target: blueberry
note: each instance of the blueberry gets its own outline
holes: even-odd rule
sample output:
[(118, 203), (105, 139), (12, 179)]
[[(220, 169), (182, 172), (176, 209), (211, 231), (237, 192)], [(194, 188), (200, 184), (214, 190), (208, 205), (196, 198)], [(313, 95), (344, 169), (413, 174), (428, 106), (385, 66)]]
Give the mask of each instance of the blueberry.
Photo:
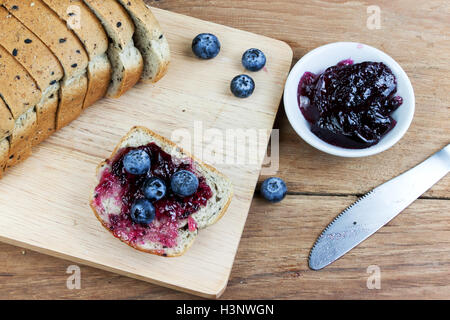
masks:
[(242, 59), (242, 63), (245, 68), (250, 71), (258, 71), (262, 69), (266, 64), (266, 57), (262, 51), (258, 49), (252, 48), (253, 49), (249, 49), (243, 54)]
[(242, 98), (246, 98), (253, 94), (255, 88), (255, 84), (253, 80), (250, 76), (242, 74), (235, 77), (231, 82), (231, 84), (230, 88), (233, 94), (237, 97)]
[(261, 193), (265, 199), (273, 203), (282, 201), (286, 195), (287, 191), (287, 188), (285, 182), (281, 179), (276, 177), (272, 177), (267, 179), (262, 183), (261, 189)]
[(211, 59), (215, 57), (220, 53), (221, 45), (218, 39), (215, 35), (208, 33), (203, 33), (198, 35), (193, 39), (192, 46), (193, 51), (196, 56), (202, 59)]
[(155, 208), (151, 202), (149, 200), (145, 199), (140, 199), (135, 201), (131, 208), (130, 214), (132, 219), (135, 223), (144, 224), (149, 224), (154, 220), (155, 216)]
[(131, 174), (136, 175), (142, 175), (147, 173), (151, 165), (151, 161), (148, 153), (141, 149), (135, 149), (137, 150), (132, 150), (128, 152), (125, 156), (123, 160), (123, 164), (126, 171)]
[(171, 188), (173, 192), (179, 196), (184, 197), (190, 196), (194, 194), (197, 190), (199, 185), (199, 181), (197, 177), (191, 172), (186, 170), (181, 170), (172, 175), (171, 180)]
[(153, 201), (157, 201), (161, 199), (165, 196), (166, 192), (166, 186), (163, 180), (157, 177), (152, 177), (145, 181), (145, 182), (143, 186), (143, 191), (144, 195), (148, 200)]

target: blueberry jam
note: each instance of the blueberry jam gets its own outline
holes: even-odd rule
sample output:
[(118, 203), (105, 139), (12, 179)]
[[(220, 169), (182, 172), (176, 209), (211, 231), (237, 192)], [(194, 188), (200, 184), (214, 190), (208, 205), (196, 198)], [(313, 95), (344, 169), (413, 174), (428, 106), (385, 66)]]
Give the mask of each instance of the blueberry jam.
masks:
[[(108, 226), (115, 236), (132, 244), (138, 241), (150, 240), (154, 242), (158, 242), (164, 246), (170, 248), (176, 246), (179, 224), (181, 220), (189, 219), (185, 227), (192, 231), (196, 231), (196, 225), (194, 220), (190, 215), (198, 211), (201, 207), (205, 206), (213, 194), (204, 177), (199, 177), (199, 187), (193, 195), (186, 197), (180, 197), (174, 194), (170, 188), (170, 179), (173, 174), (181, 170), (186, 170), (195, 173), (193, 163), (174, 158), (154, 143), (135, 148), (123, 148), (114, 159), (107, 162), (110, 167), (103, 171), (100, 182), (95, 191), (94, 205), (99, 209), (103, 209), (102, 200), (113, 198), (121, 209), (119, 214), (109, 214), (110, 225)], [(162, 199), (153, 202), (156, 212), (154, 221), (147, 225), (137, 224), (133, 222), (130, 216), (130, 209), (135, 200), (144, 198), (143, 187), (146, 180), (151, 177), (157, 177), (163, 180), (167, 187), (167, 192)], [(143, 149), (151, 156), (151, 168), (146, 175), (133, 175), (124, 170), (123, 159), (128, 152), (136, 149)]]
[(311, 131), (317, 136), (328, 143), (345, 148), (356, 149), (366, 148), (378, 143), (384, 135), (394, 128), (396, 121), (390, 116), (403, 102), (402, 98), (396, 95), (397, 89), (396, 77), (384, 63), (378, 62), (365, 62), (354, 64), (352, 60), (348, 59), (328, 68), (322, 73), (317, 75), (310, 72), (304, 73), (298, 87), (298, 100), (299, 106), (305, 118), (311, 125)]

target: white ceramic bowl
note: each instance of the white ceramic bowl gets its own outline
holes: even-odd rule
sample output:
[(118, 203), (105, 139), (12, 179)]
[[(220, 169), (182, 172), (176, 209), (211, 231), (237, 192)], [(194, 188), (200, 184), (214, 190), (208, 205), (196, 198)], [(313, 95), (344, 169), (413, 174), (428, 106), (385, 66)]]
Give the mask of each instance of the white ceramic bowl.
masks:
[[(415, 100), (413, 88), (409, 79), (405, 72), (396, 61), (382, 51), (367, 45), (353, 42), (337, 42), (322, 46), (311, 51), (301, 58), (292, 69), (285, 85), (284, 98), (285, 111), (292, 126), (299, 136), (309, 144), (314, 147), (324, 152), (334, 155), (344, 157), (361, 157), (373, 155), (379, 153), (388, 149), (398, 142), (407, 131), (412, 121), (415, 108)], [(300, 79), (304, 73), (308, 71), (317, 74), (345, 59), (352, 59), (356, 63), (367, 61), (382, 62), (386, 64), (392, 71), (396, 77), (398, 88), (397, 94), (403, 98), (403, 104), (391, 115), (397, 122), (396, 126), (375, 145), (364, 149), (348, 149), (332, 145), (322, 140), (312, 133), (310, 129), (310, 125), (301, 112), (298, 104), (297, 95), (298, 87)]]

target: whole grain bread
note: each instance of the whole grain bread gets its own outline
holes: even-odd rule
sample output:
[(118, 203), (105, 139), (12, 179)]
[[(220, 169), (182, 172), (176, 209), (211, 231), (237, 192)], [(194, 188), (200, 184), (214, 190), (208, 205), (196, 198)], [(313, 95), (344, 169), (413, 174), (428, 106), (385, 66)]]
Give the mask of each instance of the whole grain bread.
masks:
[(17, 19), (8, 12), (5, 8), (0, 6), (0, 28), (3, 32), (0, 33), (0, 43), (8, 52), (14, 52), (14, 57), (27, 71), (36, 82), (42, 93), (41, 101), (36, 105), (37, 121), (37, 125), (33, 145), (40, 143), (55, 131), (56, 127), (56, 114), (58, 106), (58, 92), (60, 87), (59, 82), (64, 77), (64, 72), (61, 65), (57, 59), (46, 45)]
[(23, 161), (31, 155), (32, 151), (32, 142), (35, 135), (36, 130), (37, 126), (37, 117), (35, 108), (31, 108), (16, 120), (14, 128), (12, 134), (9, 138), (10, 146), (9, 154), (9, 158), (7, 164), (7, 168), (11, 167)]
[(12, 131), (14, 128), (15, 121), (9, 109), (2, 99), (0, 97), (0, 140), (2, 140), (6, 138), (11, 135)]
[(41, 98), (41, 92), (37, 87), (36, 83), (28, 73), (17, 60), (13, 58), (14, 53), (10, 54), (7, 50), (0, 46), (0, 95), (8, 107), (14, 119), (18, 119), (23, 114), (38, 103)]
[(5, 170), (9, 155), (9, 140), (7, 139), (2, 139), (4, 140), (0, 140), (0, 178), (2, 178), (4, 171)]
[(86, 76), (88, 61), (88, 57), (83, 46), (77, 37), (67, 28), (65, 23), (47, 6), (40, 0), (0, 0), (6, 9), (39, 38), (53, 53), (57, 57), (63, 68), (64, 72), (64, 77), (61, 83), (60, 94), (60, 102), (57, 113), (56, 125), (57, 129), (62, 128), (80, 115), (87, 90), (88, 81)]
[(53, 10), (66, 24), (68, 28), (72, 30), (84, 46), (89, 58), (88, 70), (88, 87), (83, 106), (85, 108), (93, 104), (98, 100), (105, 96), (110, 83), (112, 71), (111, 66), (106, 53), (108, 48), (108, 38), (100, 22), (97, 18), (85, 4), (82, 0), (43, 0), (43, 2)]
[[(35, 135), (37, 122), (36, 117), (36, 106), (40, 101), (42, 94), (38, 88), (36, 83), (29, 74), (23, 67), (14, 57), (14, 53), (10, 54), (3, 46), (0, 46), (0, 96), (12, 116), (14, 120), (14, 127), (7, 138), (9, 143), (8, 158), (6, 164), (6, 168), (10, 167), (24, 160), (31, 154), (32, 144), (32, 137)], [(8, 117), (8, 113), (3, 115)]]
[(114, 0), (83, 0), (86, 4), (101, 22), (110, 39), (108, 51), (108, 56), (112, 66), (112, 80), (107, 93), (108, 97), (118, 98), (137, 83), (141, 76), (143, 68), (143, 60), (141, 54), (134, 45), (133, 36), (135, 29), (133, 22), (123, 7)]
[[(182, 255), (192, 244), (198, 234), (198, 230), (208, 227), (218, 221), (225, 213), (231, 201), (233, 192), (233, 188), (229, 179), (212, 167), (194, 158), (188, 153), (169, 140), (159, 135), (144, 127), (133, 127), (130, 131), (118, 144), (111, 155), (110, 159), (114, 159), (118, 152), (124, 148), (141, 146), (154, 142), (165, 152), (182, 161), (186, 161), (193, 164), (197, 174), (205, 178), (213, 193), (206, 206), (189, 217), (193, 218), (198, 226), (193, 232), (187, 227), (188, 219), (180, 220), (178, 226), (178, 235), (175, 247), (169, 248), (165, 247), (160, 243), (148, 241), (132, 243), (124, 236), (118, 239), (138, 250), (153, 254), (171, 257)], [(96, 206), (94, 200), (97, 196), (94, 190), (91, 201), (91, 206), (96, 216), (105, 228), (110, 231), (109, 227), (110, 223), (110, 215), (120, 214), (121, 210), (116, 201), (114, 201), (114, 194), (110, 198), (102, 199), (101, 207)], [(97, 171), (98, 182), (105, 170), (110, 169), (110, 161), (104, 161), (98, 166)]]
[(47, 91), (42, 97), (40, 102), (36, 106), (37, 124), (35, 133), (32, 139), (32, 146), (36, 146), (48, 138), (52, 134), (56, 131), (56, 116), (58, 108), (59, 100), (58, 96), (59, 86), (59, 82), (56, 85), (57, 90), (55, 92), (51, 91)]
[(158, 21), (154, 16), (150, 8), (141, 0), (118, 0), (127, 11), (134, 23), (136, 30), (133, 37), (135, 45), (138, 48), (142, 55), (144, 60), (144, 68), (140, 79), (145, 82), (156, 82), (164, 76), (167, 71), (170, 60), (170, 51), (168, 42), (162, 31)]
[(14, 52), (14, 57), (30, 74), (34, 79), (42, 92), (51, 87), (50, 83), (57, 82), (63, 78), (64, 72), (58, 60), (43, 42), (3, 7), (0, 6), (0, 30), (3, 30), (0, 34), (0, 44), (10, 53)]

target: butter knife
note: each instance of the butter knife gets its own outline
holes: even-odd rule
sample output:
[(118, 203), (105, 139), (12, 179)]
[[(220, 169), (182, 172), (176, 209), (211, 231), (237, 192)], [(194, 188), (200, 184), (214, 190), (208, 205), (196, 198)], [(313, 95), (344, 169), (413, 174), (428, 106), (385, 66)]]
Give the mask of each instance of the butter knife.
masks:
[(420, 164), (397, 177), (377, 187), (365, 195), (337, 216), (325, 229), (316, 241), (309, 255), (309, 267), (314, 270), (319, 270), (332, 263), (369, 237), (395, 217), (432, 186), (445, 176), (450, 170), (450, 144)]

